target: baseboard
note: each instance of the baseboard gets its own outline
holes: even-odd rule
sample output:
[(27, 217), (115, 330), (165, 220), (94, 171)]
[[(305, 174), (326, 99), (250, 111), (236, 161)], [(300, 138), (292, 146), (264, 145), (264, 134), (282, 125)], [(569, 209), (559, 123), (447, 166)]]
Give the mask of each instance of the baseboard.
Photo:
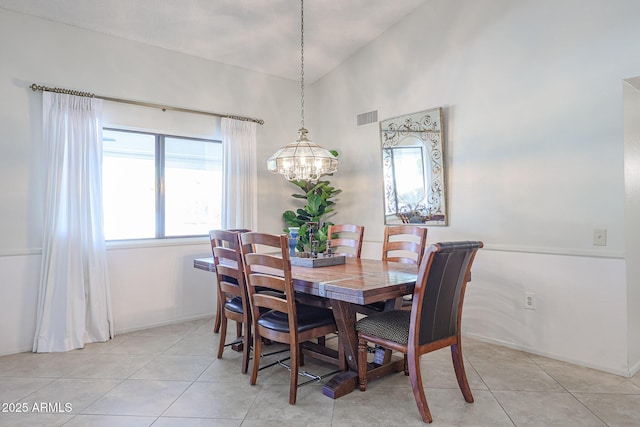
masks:
[(639, 361), (630, 367), (629, 374), (630, 377), (634, 376), (636, 373), (640, 372), (640, 361)]
[[(467, 333), (462, 335), (479, 341), (497, 345), (504, 347), (513, 349), (560, 361), (577, 365), (628, 378), (633, 375), (628, 371), (623, 369), (612, 369), (611, 367), (594, 364), (581, 360), (575, 359), (552, 353), (541, 351), (538, 349), (532, 348), (494, 339), (471, 333)], [(634, 367), (636, 370), (640, 370), (640, 362)], [(635, 372), (632, 369), (631, 372)]]

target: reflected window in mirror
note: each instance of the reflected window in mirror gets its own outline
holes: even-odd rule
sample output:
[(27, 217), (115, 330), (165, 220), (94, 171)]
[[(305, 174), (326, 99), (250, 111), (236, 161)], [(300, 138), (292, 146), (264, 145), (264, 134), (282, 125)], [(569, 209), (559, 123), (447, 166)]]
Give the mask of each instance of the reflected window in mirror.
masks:
[(430, 225), (447, 225), (444, 149), (442, 122), (442, 108), (437, 108), (421, 112), (384, 120), (380, 124), (384, 187), (384, 211), (386, 224), (412, 223)]

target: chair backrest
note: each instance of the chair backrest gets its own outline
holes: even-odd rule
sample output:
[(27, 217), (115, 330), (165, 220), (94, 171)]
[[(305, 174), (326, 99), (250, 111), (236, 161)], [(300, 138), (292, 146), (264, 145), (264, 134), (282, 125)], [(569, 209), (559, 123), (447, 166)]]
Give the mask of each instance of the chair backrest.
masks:
[(420, 265), (426, 244), (427, 232), (428, 228), (410, 225), (399, 225), (395, 226), (386, 226), (384, 235), (382, 261), (390, 261)]
[(430, 245), (426, 248), (424, 258), (420, 266), (413, 297), (409, 338), (409, 345), (423, 345), (458, 335), (460, 330), (463, 303), (466, 285), (469, 278), (472, 264), (478, 250), (483, 247), (483, 242), (475, 241), (462, 241), (441, 243)]
[(339, 255), (344, 255), (350, 257), (360, 258), (362, 249), (364, 226), (349, 224), (338, 224), (328, 226), (327, 243), (330, 243), (333, 253)]
[(239, 238), (240, 233), (249, 231), (250, 230), (238, 229), (236, 230), (213, 230), (209, 232), (210, 239), (216, 274), (218, 282), (218, 296), (223, 302), (226, 294), (241, 297), (243, 302), (243, 308), (248, 299), (245, 283), (244, 266), (239, 248), (240, 243)]
[[(288, 314), (290, 331), (297, 331), (297, 319), (290, 259), (288, 245), (288, 236), (284, 234), (280, 235), (254, 232), (240, 234), (242, 256), (244, 261), (246, 281), (251, 304), (252, 313), (255, 319), (260, 318), (260, 309), (264, 308)], [(261, 288), (261, 292), (257, 293), (256, 288)], [(250, 252), (252, 246), (256, 251)], [(276, 292), (264, 292), (270, 290)]]

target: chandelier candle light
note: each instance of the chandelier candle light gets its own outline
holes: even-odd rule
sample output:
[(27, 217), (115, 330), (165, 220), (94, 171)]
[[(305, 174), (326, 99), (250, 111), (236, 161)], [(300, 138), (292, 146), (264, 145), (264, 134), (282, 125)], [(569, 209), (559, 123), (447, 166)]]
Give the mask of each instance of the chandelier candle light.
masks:
[(297, 140), (280, 149), (267, 160), (267, 168), (270, 172), (282, 174), (288, 180), (309, 181), (316, 182), (321, 176), (337, 172), (338, 159), (328, 150), (310, 141), (307, 136), (308, 131), (304, 126), (304, 4), (304, 0), (301, 0), (301, 126)]

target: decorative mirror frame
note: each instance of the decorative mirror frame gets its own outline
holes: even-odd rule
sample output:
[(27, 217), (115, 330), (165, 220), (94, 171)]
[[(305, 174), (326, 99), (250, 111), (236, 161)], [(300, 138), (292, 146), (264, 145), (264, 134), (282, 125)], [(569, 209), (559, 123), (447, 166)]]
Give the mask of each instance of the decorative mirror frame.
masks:
[[(407, 223), (429, 225), (448, 225), (445, 175), (444, 134), (442, 126), (443, 120), (442, 108), (432, 109), (380, 121), (380, 129), (382, 156), (385, 224), (398, 224)], [(404, 148), (422, 148), (421, 157), (423, 183), (422, 192), (402, 192), (397, 186), (398, 180), (395, 171), (394, 150), (398, 150), (413, 139), (420, 141), (421, 145), (416, 142), (407, 144)], [(412, 200), (403, 199), (400, 194), (411, 196)]]

